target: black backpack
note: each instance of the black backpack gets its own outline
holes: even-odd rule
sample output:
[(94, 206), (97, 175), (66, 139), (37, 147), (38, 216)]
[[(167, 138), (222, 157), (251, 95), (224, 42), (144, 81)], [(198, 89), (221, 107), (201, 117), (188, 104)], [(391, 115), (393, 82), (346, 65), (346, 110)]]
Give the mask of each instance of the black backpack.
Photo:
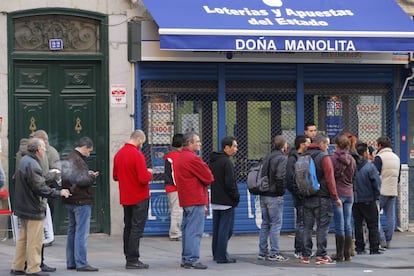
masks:
[[(302, 197), (307, 197), (317, 195), (320, 189), (320, 184), (318, 180), (317, 175), (316, 166), (314, 158), (308, 153), (303, 153), (305, 154), (300, 155), (296, 161), (294, 167), (295, 169), (294, 180), (298, 190), (298, 195)], [(315, 158), (316, 158), (320, 155), (318, 154)]]
[(265, 160), (261, 159), (256, 164), (251, 166), (248, 173), (247, 178), (247, 183), (248, 189), (251, 194), (253, 194), (257, 195), (263, 192), (269, 192), (270, 190), (269, 178), (267, 174), (265, 175), (261, 175), (263, 174), (262, 170), (263, 170), (264, 161)]

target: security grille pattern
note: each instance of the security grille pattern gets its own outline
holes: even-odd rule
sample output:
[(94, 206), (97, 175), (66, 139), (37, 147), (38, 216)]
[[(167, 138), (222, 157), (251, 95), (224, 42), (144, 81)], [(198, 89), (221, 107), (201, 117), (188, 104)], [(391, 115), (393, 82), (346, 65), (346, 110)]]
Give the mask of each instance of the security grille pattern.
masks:
[(319, 131), (326, 133), (332, 139), (343, 131), (348, 131), (356, 136), (362, 141), (374, 146), (378, 137), (385, 135), (392, 137), (391, 133), (392, 111), (392, 91), (392, 84), (369, 84), (365, 83), (355, 84), (340, 83), (338, 84), (305, 84), (305, 122), (312, 121), (317, 125)]
[(213, 150), (213, 138), (217, 137), (216, 114), (213, 114), (213, 108), (217, 106), (217, 82), (213, 81), (142, 81), (143, 101), (142, 100), (143, 119), (143, 128), (147, 135), (148, 141), (144, 147), (144, 153), (153, 166), (157, 165), (156, 172), (160, 173), (154, 175), (154, 180), (161, 180), (163, 170), (161, 160), (157, 161), (157, 156), (162, 156), (165, 151), (169, 150), (172, 136), (176, 133), (185, 133), (189, 131), (193, 131), (199, 134), (202, 145), (200, 153), (201, 158), (207, 163), (209, 155)]
[[(227, 135), (238, 137), (238, 152), (234, 159), (238, 182), (245, 182), (248, 168), (272, 150), (272, 137), (281, 134), (287, 138), (289, 147), (293, 147), (296, 134), (296, 81), (252, 80), (228, 80), (226, 84), (226, 107), (225, 114)], [(199, 133), (203, 145), (200, 154), (202, 159), (208, 162), (210, 152), (221, 148), (218, 138), (218, 114), (224, 114), (224, 110), (217, 110), (218, 86), (217, 81), (159, 81), (150, 80), (142, 82), (143, 99), (142, 104), (144, 129), (149, 140), (144, 147), (144, 152), (152, 164), (162, 164), (156, 162), (157, 156), (168, 148), (173, 134), (186, 132), (192, 130)], [(377, 138), (383, 135), (391, 136), (392, 107), (392, 84), (378, 84), (362, 83), (358, 84), (338, 83), (304, 83), (305, 107), (303, 114), (305, 122), (311, 121), (315, 123), (320, 131), (329, 135), (332, 139), (344, 130), (351, 132), (370, 145), (374, 145)]]

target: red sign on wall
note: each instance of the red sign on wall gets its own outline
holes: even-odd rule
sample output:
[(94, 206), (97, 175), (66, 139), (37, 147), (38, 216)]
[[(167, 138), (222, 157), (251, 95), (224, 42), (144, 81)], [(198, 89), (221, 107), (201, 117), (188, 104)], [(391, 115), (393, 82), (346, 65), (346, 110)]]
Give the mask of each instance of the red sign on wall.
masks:
[(110, 94), (111, 100), (111, 106), (116, 107), (126, 107), (126, 96), (127, 92), (126, 91), (126, 86), (121, 84), (112, 84), (111, 87), (111, 96)]

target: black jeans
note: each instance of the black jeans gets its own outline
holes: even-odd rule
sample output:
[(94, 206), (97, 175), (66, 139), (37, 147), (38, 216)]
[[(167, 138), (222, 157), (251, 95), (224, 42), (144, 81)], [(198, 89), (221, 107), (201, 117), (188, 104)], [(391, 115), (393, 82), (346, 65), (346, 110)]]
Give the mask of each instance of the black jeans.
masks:
[(295, 206), (296, 212), (296, 224), (295, 235), (295, 239), (294, 243), (295, 253), (303, 253), (304, 249), (304, 240), (303, 242), (304, 234), (304, 221), (303, 223), (304, 215), (304, 206), (302, 205), (297, 205), (299, 206)]
[(370, 251), (377, 251), (379, 247), (379, 235), (378, 222), (379, 224), (378, 215), (378, 209), (377, 205), (375, 201), (369, 202), (353, 203), (354, 230), (355, 232), (355, 240), (356, 250), (360, 252), (365, 251), (365, 245), (363, 231), (363, 222), (365, 219), (369, 233)]
[(138, 261), (140, 256), (139, 252), (139, 248), (140, 238), (142, 237), (146, 223), (149, 205), (149, 198), (143, 201), (134, 205), (124, 205), (124, 230), (123, 235), (124, 253), (127, 262), (134, 262)]
[(316, 257), (324, 257), (327, 253), (327, 242), (329, 227), (330, 222), (333, 216), (333, 208), (332, 203), (330, 198), (316, 197), (311, 198), (306, 198), (304, 205), (304, 248), (303, 257), (310, 257), (312, 252), (312, 236), (313, 226), (316, 221), (316, 238), (317, 246)]

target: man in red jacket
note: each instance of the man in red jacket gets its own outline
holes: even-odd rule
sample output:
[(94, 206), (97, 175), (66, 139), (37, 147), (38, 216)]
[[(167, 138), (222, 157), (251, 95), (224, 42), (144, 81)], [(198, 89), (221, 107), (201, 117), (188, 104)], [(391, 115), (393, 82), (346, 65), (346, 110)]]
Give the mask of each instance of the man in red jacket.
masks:
[(165, 189), (167, 196), (169, 204), (170, 210), (170, 222), (169, 237), (171, 241), (181, 241), (181, 229), (182, 215), (183, 211), (179, 203), (177, 188), (174, 174), (175, 168), (175, 164), (176, 160), (179, 156), (183, 147), (184, 139), (184, 135), (180, 133), (176, 133), (173, 137), (171, 145), (173, 149), (165, 155), (164, 159), (165, 161), (165, 170), (164, 174), (165, 178)]
[(180, 205), (183, 209), (182, 234), (182, 252), (181, 267), (188, 269), (206, 269), (207, 266), (199, 262), (200, 252), (200, 245), (202, 234), (204, 231), (205, 211), (205, 207), (208, 203), (208, 195), (207, 191), (208, 187), (214, 180), (213, 176), (208, 166), (196, 153), (200, 150), (201, 146), (199, 135), (193, 132), (189, 132), (184, 135), (184, 148), (179, 156), (176, 160), (175, 175)]
[(142, 263), (139, 259), (139, 243), (143, 233), (147, 217), (149, 205), (149, 182), (152, 178), (152, 169), (147, 168), (145, 157), (139, 150), (146, 140), (146, 136), (142, 130), (134, 130), (130, 136), (130, 140), (118, 151), (114, 158), (113, 179), (119, 182), (120, 203), (124, 209), (124, 221), (123, 244), (124, 252), (126, 259), (126, 269), (147, 269), (150, 265)]

